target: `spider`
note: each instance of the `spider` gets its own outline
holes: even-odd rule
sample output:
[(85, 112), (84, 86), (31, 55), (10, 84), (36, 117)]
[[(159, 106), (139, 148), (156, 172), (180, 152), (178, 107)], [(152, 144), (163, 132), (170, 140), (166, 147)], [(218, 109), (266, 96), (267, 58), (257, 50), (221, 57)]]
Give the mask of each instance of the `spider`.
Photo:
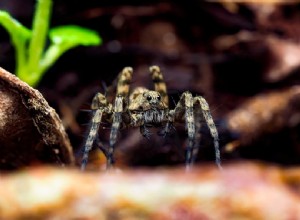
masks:
[(182, 94), (174, 109), (169, 109), (169, 103), (166, 85), (163, 78), (162, 72), (158, 66), (151, 66), (149, 69), (154, 85), (154, 90), (149, 90), (143, 87), (138, 87), (129, 93), (133, 70), (131, 67), (125, 67), (118, 76), (117, 80), (116, 97), (113, 104), (109, 103), (105, 96), (101, 93), (97, 93), (92, 100), (91, 108), (93, 113), (89, 132), (85, 142), (83, 156), (81, 165), (81, 169), (84, 170), (88, 161), (89, 152), (92, 148), (96, 140), (100, 142), (97, 135), (101, 123), (104, 122), (112, 123), (111, 127), (108, 148), (100, 147), (106, 157), (107, 161), (106, 168), (109, 169), (113, 163), (113, 154), (119, 130), (124, 128), (139, 127), (142, 135), (147, 138), (150, 138), (149, 127), (155, 126), (163, 128), (160, 133), (165, 136), (170, 132), (175, 122), (184, 122), (187, 131), (188, 139), (188, 143), (186, 149), (186, 168), (189, 169), (193, 164), (197, 154), (200, 141), (200, 136), (201, 120), (203, 117), (214, 140), (215, 156), (216, 165), (221, 169), (221, 163), (218, 138), (218, 133), (210, 112), (208, 104), (202, 96), (197, 96), (193, 97), (191, 93), (187, 91)]

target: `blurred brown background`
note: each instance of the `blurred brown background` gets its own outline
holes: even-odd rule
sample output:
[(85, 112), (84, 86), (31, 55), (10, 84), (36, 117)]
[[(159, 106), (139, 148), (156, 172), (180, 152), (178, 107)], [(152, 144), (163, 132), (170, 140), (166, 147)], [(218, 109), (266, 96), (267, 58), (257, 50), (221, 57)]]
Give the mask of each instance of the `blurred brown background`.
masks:
[[(190, 90), (194, 95), (203, 95), (210, 105), (212, 114), (219, 130), (223, 162), (246, 159), (267, 161), (284, 165), (295, 165), (300, 163), (300, 98), (299, 76), (300, 58), (300, 4), (292, 1), (262, 3), (229, 3), (221, 1), (135, 1), (91, 1), (55, 0), (51, 22), (51, 27), (68, 24), (75, 24), (96, 30), (104, 40), (100, 47), (78, 47), (65, 53), (46, 74), (38, 88), (60, 115), (66, 128), (77, 156), (80, 158), (80, 152), (90, 119), (87, 110), (92, 97), (97, 91), (105, 92), (105, 84), (109, 86), (123, 67), (131, 66), (135, 69), (133, 86), (143, 85), (151, 88), (152, 84), (148, 72), (148, 65), (159, 65), (163, 71), (171, 100), (172, 108), (183, 91)], [(183, 126), (176, 126), (176, 131), (165, 139), (153, 135), (150, 141), (143, 138), (136, 128), (120, 132), (116, 153), (116, 162), (121, 166), (150, 166), (180, 164), (184, 163), (184, 150), (186, 135)], [(1, 0), (0, 9), (9, 11), (15, 18), (28, 27), (31, 27), (35, 0)], [(0, 66), (14, 73), (14, 51), (6, 31), (0, 26)], [(202, 141), (198, 161), (200, 163), (214, 160), (212, 140), (205, 125), (202, 130)], [(103, 162), (96, 149), (95, 156), (90, 158), (96, 166)], [(100, 131), (100, 137), (106, 142), (108, 129)]]

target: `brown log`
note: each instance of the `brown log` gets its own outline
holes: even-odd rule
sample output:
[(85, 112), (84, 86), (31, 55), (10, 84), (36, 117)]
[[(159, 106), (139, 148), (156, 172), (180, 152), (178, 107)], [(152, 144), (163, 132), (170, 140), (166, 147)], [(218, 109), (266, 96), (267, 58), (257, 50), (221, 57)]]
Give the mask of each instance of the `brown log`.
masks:
[(234, 110), (229, 113), (226, 117), (226, 122), (227, 120), (229, 130), (233, 133), (239, 134), (239, 140), (231, 143), (230, 143), (225, 147), (227, 151), (231, 151), (240, 146), (241, 145), (248, 145), (252, 142), (260, 138), (266, 134), (274, 134), (280, 130), (299, 124), (299, 110), (300, 86), (294, 86), (289, 88), (278, 91), (269, 92), (260, 94), (250, 99)]
[(0, 68), (0, 169), (14, 169), (38, 163), (58, 164), (59, 165), (72, 164), (74, 160), (70, 143), (58, 115), (53, 108), (50, 107), (40, 92), (32, 88), (12, 74)]

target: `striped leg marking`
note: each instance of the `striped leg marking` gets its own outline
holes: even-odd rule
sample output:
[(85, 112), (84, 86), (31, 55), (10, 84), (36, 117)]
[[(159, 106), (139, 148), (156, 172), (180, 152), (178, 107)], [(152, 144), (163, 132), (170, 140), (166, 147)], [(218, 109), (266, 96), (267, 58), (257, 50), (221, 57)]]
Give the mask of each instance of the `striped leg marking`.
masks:
[(214, 141), (215, 155), (215, 159), (216, 163), (220, 170), (221, 168), (222, 170), (221, 162), (219, 146), (219, 141), (218, 132), (217, 130), (214, 122), (211, 115), (208, 104), (204, 98), (200, 96), (198, 96), (194, 98), (194, 103), (200, 105), (202, 112), (204, 118), (210, 131), (212, 138), (213, 136)]
[(159, 92), (162, 98), (162, 100), (168, 107), (169, 102), (167, 93), (167, 89), (166, 84), (163, 77), (162, 73), (159, 67), (157, 66), (152, 66), (149, 68), (154, 85), (154, 87), (155, 91)]
[(113, 156), (115, 144), (117, 139), (117, 135), (119, 131), (121, 123), (122, 123), (122, 116), (124, 100), (122, 96), (117, 96), (117, 97), (115, 100), (114, 110), (113, 121), (111, 129), (110, 136), (109, 146), (107, 160), (107, 169), (110, 169), (113, 163)]
[(132, 78), (133, 69), (130, 67), (125, 67), (121, 72), (118, 77), (117, 90), (117, 96), (124, 96), (122, 97), (127, 98), (129, 93), (129, 89)]
[(193, 104), (193, 99), (192, 94), (188, 92), (184, 92), (180, 98), (180, 99), (174, 110), (175, 117), (177, 115), (181, 115), (181, 112), (184, 111), (185, 124), (188, 134), (188, 145), (186, 151), (186, 168), (187, 170), (191, 167), (192, 163), (192, 154), (194, 146), (195, 136), (195, 125), (194, 121)]
[(198, 154), (200, 145), (201, 137), (201, 125), (202, 113), (200, 108), (197, 108), (197, 105), (194, 105), (194, 109), (195, 127), (195, 140), (192, 155), (192, 165), (195, 162)]
[(103, 109), (98, 109), (93, 111), (92, 122), (90, 128), (89, 133), (84, 146), (84, 151), (82, 160), (81, 165), (81, 170), (85, 170), (88, 161), (89, 151), (92, 149), (93, 145), (94, 142), (97, 136), (97, 135), (101, 121), (103, 112)]

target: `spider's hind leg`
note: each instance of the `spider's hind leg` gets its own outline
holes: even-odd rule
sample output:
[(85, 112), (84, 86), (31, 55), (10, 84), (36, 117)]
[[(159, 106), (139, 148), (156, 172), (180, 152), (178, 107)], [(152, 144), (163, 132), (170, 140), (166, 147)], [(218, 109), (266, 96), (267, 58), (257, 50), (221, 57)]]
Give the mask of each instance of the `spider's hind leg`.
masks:
[(208, 104), (204, 98), (200, 96), (196, 96), (194, 99), (195, 108), (196, 107), (200, 107), (202, 112), (202, 114), (206, 122), (212, 137), (213, 137), (214, 141), (215, 155), (215, 159), (216, 163), (220, 170), (221, 168), (222, 170), (221, 162), (219, 146), (219, 141), (218, 132), (214, 122), (211, 115)]

